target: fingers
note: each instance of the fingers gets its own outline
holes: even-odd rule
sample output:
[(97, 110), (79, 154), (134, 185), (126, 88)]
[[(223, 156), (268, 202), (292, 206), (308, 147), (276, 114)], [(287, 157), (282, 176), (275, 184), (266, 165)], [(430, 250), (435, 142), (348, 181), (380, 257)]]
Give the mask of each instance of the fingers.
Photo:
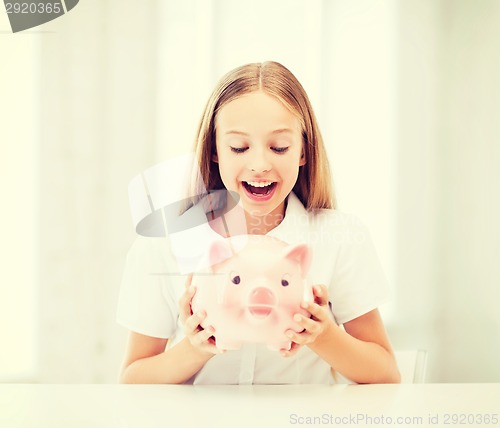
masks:
[(283, 357), (290, 357), (296, 354), (302, 346), (302, 345), (299, 344), (295, 342), (293, 342), (292, 341), (290, 350), (282, 349), (281, 348), (280, 352)]
[(313, 333), (317, 332), (320, 328), (320, 322), (325, 319), (324, 313), (318, 305), (314, 305), (320, 310), (312, 310), (308, 307), (307, 309), (313, 314), (313, 318), (299, 314), (295, 314), (293, 318), (295, 322), (296, 322), (308, 332)]
[[(328, 326), (329, 319), (327, 309), (324, 305), (320, 305), (316, 303), (306, 302), (302, 302), (301, 307), (309, 312), (310, 316), (304, 315), (298, 313), (294, 315), (293, 320), (304, 330), (299, 333), (293, 330), (287, 330), (286, 335), (290, 340), (300, 345), (310, 344), (320, 337)], [(324, 295), (324, 290), (320, 290), (320, 293)]]
[(181, 297), (179, 301), (179, 310), (180, 308), (179, 317), (183, 323), (192, 315), (191, 302), (194, 295), (196, 291), (195, 287), (190, 285), (185, 291)]
[[(326, 319), (327, 318), (327, 314), (325, 310), (325, 305), (321, 306), (319, 304), (315, 303), (307, 302), (303, 302), (301, 305), (302, 308), (308, 311), (311, 315), (313, 320), (317, 321), (318, 320), (322, 321)], [(301, 321), (303, 317), (307, 320), (309, 319), (308, 318), (302, 316)], [(296, 316), (301, 314), (296, 314), (294, 317), (294, 321)], [(304, 325), (301, 323), (303, 322), (296, 321), (300, 323), (298, 324)], [(305, 329), (308, 326), (304, 326)]]
[(184, 329), (186, 336), (191, 335), (196, 332), (201, 328), (201, 324), (203, 320), (204, 320), (206, 316), (206, 312), (205, 311), (201, 311), (188, 317), (183, 324), (184, 324)]
[(211, 325), (204, 328), (200, 325), (206, 317), (206, 311), (201, 311), (187, 318), (184, 324), (184, 331), (186, 336), (195, 348), (213, 354), (222, 353), (226, 351), (216, 348), (215, 341), (212, 337), (216, 331)]
[(328, 291), (326, 286), (322, 284), (318, 284), (320, 285), (316, 285), (313, 287), (314, 301), (315, 303), (321, 306), (327, 305), (328, 303)]
[(201, 324), (207, 315), (205, 311), (200, 311), (193, 314), (191, 304), (193, 298), (196, 293), (196, 288), (192, 283), (193, 274), (189, 274), (186, 280), (184, 292), (179, 300), (179, 317), (184, 327), (184, 332), (186, 337), (192, 345), (194, 347), (198, 350), (212, 354), (216, 354), (224, 352), (216, 347), (214, 338), (213, 337), (215, 330), (212, 326), (207, 326), (205, 329)]
[(196, 290), (195, 287), (191, 286), (188, 288), (186, 288), (185, 292), (184, 292), (179, 301), (179, 304), (182, 306), (186, 306), (186, 305), (191, 303), (192, 298), (194, 295)]
[(211, 326), (210, 326), (205, 329), (203, 329), (194, 334), (191, 341), (193, 345), (198, 346), (203, 345), (205, 341), (206, 342), (212, 337), (215, 332), (215, 329)]
[(301, 345), (305, 344), (310, 342), (312, 338), (316, 336), (320, 332), (322, 327), (320, 323), (310, 318), (304, 316), (300, 314), (296, 314), (294, 317), (294, 321), (304, 328), (304, 331), (298, 333), (292, 330), (288, 330), (285, 335), (291, 340)]

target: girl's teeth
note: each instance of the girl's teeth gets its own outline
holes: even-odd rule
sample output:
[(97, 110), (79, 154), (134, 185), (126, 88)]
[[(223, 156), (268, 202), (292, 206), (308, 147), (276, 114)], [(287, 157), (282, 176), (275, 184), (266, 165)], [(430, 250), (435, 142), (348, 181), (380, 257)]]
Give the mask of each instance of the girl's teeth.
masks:
[(274, 182), (249, 182), (247, 181), (246, 183), (251, 186), (254, 187), (266, 187), (272, 184)]

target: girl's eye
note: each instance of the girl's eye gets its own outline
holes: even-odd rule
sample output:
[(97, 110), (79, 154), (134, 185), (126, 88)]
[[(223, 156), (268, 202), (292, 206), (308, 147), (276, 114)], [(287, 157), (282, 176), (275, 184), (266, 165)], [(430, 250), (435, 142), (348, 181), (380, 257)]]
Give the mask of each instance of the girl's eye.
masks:
[(288, 147), (273, 147), (272, 150), (277, 153), (284, 153), (290, 148)]
[(248, 148), (249, 147), (238, 148), (240, 147), (231, 147), (231, 151), (235, 153), (241, 153), (245, 152)]

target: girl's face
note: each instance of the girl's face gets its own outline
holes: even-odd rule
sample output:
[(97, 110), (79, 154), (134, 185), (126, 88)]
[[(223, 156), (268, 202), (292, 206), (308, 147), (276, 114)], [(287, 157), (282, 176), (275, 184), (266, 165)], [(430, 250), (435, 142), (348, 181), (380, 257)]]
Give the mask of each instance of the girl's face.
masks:
[(240, 202), (247, 213), (253, 216), (264, 216), (270, 214), (284, 214), (284, 201), (295, 185), (299, 171), (299, 167), (305, 164), (302, 147), (302, 134), (299, 119), (275, 98), (262, 92), (254, 92), (240, 97), (226, 104), (218, 113), (216, 119), (216, 153), (212, 160), (218, 163), (221, 177), (226, 189), (237, 192), (240, 197)]

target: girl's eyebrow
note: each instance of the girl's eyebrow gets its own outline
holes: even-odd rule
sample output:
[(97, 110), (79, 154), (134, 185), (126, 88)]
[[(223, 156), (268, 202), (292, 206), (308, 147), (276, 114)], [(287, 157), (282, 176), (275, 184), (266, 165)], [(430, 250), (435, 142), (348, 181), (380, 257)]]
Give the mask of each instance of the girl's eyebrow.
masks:
[(293, 133), (292, 129), (288, 128), (279, 128), (281, 129), (277, 129), (271, 132), (270, 134), (288, 133)]
[[(269, 135), (277, 134), (282, 133), (293, 133), (293, 131), (289, 128), (280, 128), (270, 132)], [(233, 130), (229, 130), (224, 133), (224, 135), (233, 134), (247, 136), (251, 135), (242, 131)]]
[(241, 135), (245, 136), (249, 136), (249, 134), (241, 131), (231, 130), (224, 132), (224, 135), (233, 134)]

